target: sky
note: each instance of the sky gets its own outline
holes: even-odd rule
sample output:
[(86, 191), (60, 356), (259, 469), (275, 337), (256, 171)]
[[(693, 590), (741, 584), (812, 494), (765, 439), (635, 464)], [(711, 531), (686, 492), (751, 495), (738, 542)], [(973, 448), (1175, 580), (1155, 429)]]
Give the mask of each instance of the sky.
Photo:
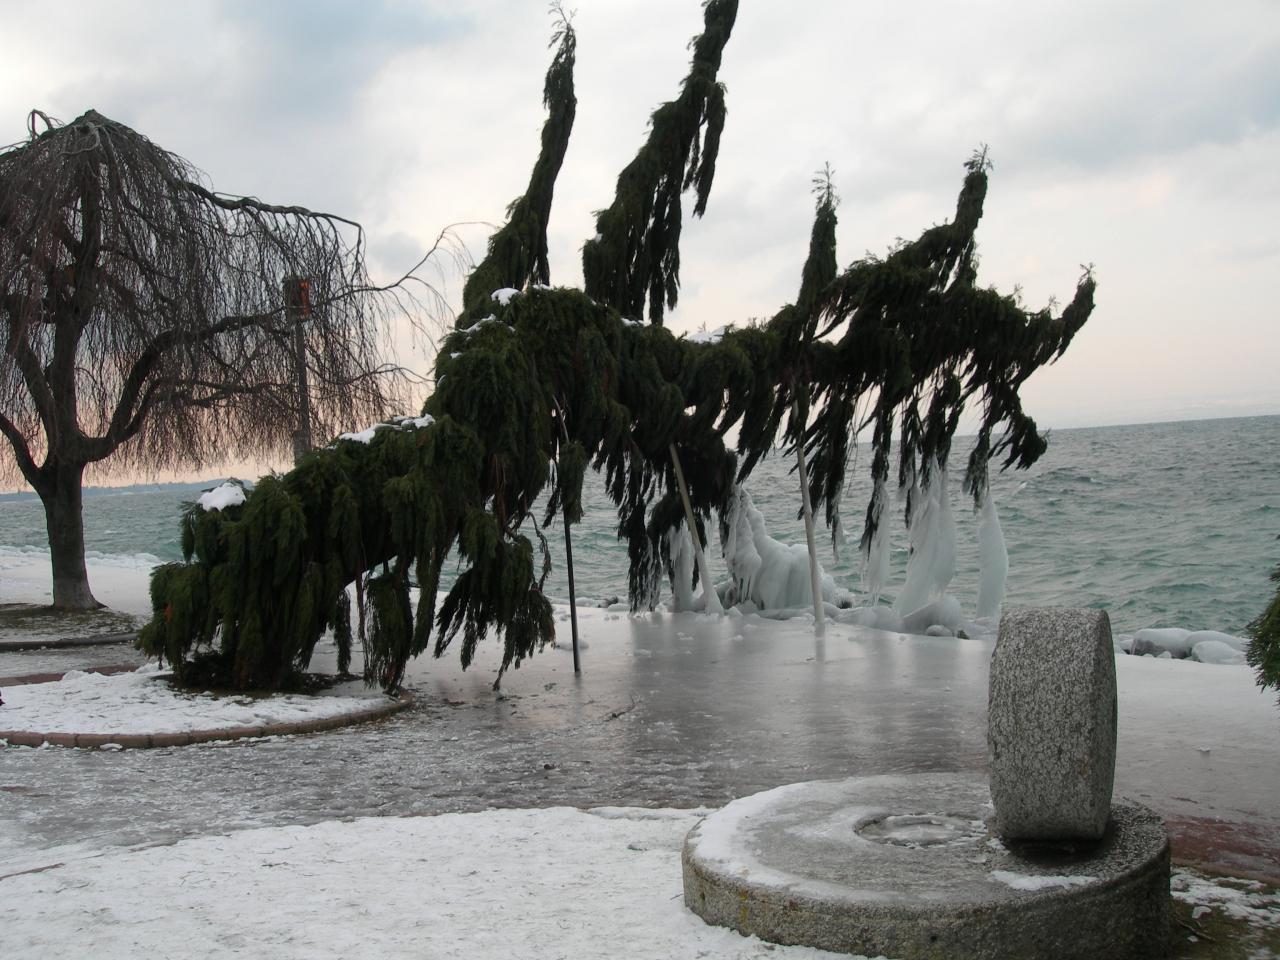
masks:
[[(719, 78), (727, 85), (729, 114), (707, 216), (694, 221), (686, 204), (679, 306), (666, 323), (679, 332), (770, 316), (796, 295), (811, 224), (813, 174), (829, 162), (840, 197), (839, 258), (843, 266), (952, 216), (966, 158), (985, 143), (994, 163), (980, 239), (980, 283), (1021, 294), (1029, 307), (1070, 299), (1083, 264), (1093, 264), (1099, 283), (1095, 313), (1060, 362), (1036, 374), (1022, 390), (1026, 411), (1048, 428), (1280, 413), (1280, 348), (1274, 295), (1280, 274), (1280, 5), (1272, 0), (1126, 2), (975, 0), (962, 3), (742, 0)], [(410, 267), (451, 223), (479, 258), (489, 229), (524, 188), (537, 150), (552, 17), (540, 1), (225, 0), (197, 3), (0, 0), (0, 143), (22, 140), (33, 107), (68, 121), (92, 107), (194, 162), (218, 190), (339, 213), (364, 224), (374, 277), (391, 279)], [(698, 0), (578, 0), (577, 118), (549, 229), (553, 284), (581, 285), (580, 245), (594, 233), (593, 212), (611, 202), (616, 174), (639, 148), (651, 110), (675, 94), (702, 18)], [(426, 374), (432, 361), (430, 345), (402, 338), (402, 362)], [(443, 262), (434, 279), (456, 305), (462, 279)]]

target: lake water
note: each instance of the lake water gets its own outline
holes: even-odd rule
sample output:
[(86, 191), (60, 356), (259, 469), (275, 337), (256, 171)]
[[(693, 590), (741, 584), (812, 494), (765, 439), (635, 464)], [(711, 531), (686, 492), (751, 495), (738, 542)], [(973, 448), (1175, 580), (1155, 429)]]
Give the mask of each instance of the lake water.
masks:
[[(1052, 431), (1048, 451), (1032, 469), (993, 475), (993, 488), (1011, 558), (1006, 603), (1098, 606), (1108, 609), (1117, 633), (1152, 626), (1177, 626), (1239, 633), (1262, 609), (1274, 590), (1267, 576), (1280, 560), (1280, 416)], [(180, 558), (178, 520), (182, 505), (218, 481), (204, 483), (151, 485), (88, 492), (85, 499), (86, 549), (104, 562), (133, 566)], [(626, 598), (626, 549), (616, 538), (616, 518), (597, 478), (589, 473), (584, 521), (572, 531), (579, 599)], [(800, 496), (791, 461), (777, 455), (761, 465), (747, 484), (775, 539), (803, 543), (803, 526), (795, 516)], [(47, 556), (43, 511), (34, 497), (4, 497), (0, 499), (0, 565)], [(822, 563), (842, 587), (858, 591), (857, 531), (870, 489), (868, 451), (852, 469), (844, 507), (851, 543), (834, 559), (828, 538), (821, 539)], [(956, 476), (953, 496), (958, 528), (958, 572), (952, 590), (972, 616), (977, 592), (976, 522)], [(893, 575), (885, 595), (890, 600), (906, 569), (906, 539), (898, 509), (893, 516)], [(567, 597), (560, 528), (548, 530), (555, 566), (547, 588), (552, 596)], [(956, 441), (953, 461), (962, 466), (969, 446), (963, 437)], [(712, 549), (713, 575), (724, 576), (724, 563)]]

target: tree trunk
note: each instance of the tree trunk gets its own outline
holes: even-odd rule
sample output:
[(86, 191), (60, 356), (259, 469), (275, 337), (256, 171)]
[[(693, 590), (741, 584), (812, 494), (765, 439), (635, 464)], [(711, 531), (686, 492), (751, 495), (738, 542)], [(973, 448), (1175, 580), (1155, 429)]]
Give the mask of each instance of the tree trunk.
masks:
[(49, 472), (49, 482), (37, 490), (45, 509), (51, 557), (53, 585), (53, 607), (66, 610), (87, 610), (102, 607), (92, 594), (89, 586), (84, 555), (84, 535), (81, 488), (84, 465), (55, 462)]

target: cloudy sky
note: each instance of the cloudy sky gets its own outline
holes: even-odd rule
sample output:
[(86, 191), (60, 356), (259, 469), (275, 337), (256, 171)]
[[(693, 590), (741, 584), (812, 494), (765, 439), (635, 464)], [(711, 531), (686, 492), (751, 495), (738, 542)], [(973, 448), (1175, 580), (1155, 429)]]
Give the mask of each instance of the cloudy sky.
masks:
[[(841, 196), (840, 259), (844, 264), (951, 216), (967, 156), (988, 143), (995, 166), (981, 232), (982, 281), (1007, 292), (1018, 285), (1029, 305), (1071, 297), (1082, 263), (1094, 263), (1100, 284), (1095, 314), (1062, 360), (1026, 385), (1025, 405), (1043, 426), (1063, 427), (1280, 412), (1280, 336), (1275, 295), (1280, 279), (1280, 2), (1241, 0), (1215, 5), (1180, 0), (897, 2), (743, 0), (720, 75), (728, 89), (729, 117), (707, 216), (685, 225), (680, 305), (668, 325), (687, 331), (771, 314), (795, 295), (811, 222), (811, 175), (829, 161)], [(414, 0), (17, 2), (0, 0), (0, 142), (21, 140), (32, 107), (67, 121), (93, 107), (196, 163), (219, 190), (336, 212), (362, 221), (369, 234), (374, 275), (389, 277), (408, 268), (448, 223), (497, 220), (527, 181), (543, 117), (540, 99), (551, 21), (540, 0)], [(698, 0), (577, 0), (579, 111), (551, 225), (553, 283), (580, 284), (580, 244), (593, 233), (592, 212), (610, 202), (615, 175), (640, 145), (650, 110), (675, 93), (701, 20)], [(401, 360), (426, 372), (429, 351), (406, 348)], [(479, 255), (486, 230), (463, 228)]]

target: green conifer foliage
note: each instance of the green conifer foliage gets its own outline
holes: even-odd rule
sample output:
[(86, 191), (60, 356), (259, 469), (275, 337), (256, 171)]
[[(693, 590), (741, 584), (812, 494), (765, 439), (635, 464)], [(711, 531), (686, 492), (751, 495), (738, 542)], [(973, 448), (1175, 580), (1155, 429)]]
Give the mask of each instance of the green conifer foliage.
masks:
[[(1046, 448), (1033, 420), (1023, 412), (1017, 390), (1033, 371), (1059, 357), (1092, 311), (1095, 282), (1090, 269), (1084, 272), (1071, 303), (1056, 317), (1049, 308), (1028, 313), (1014, 297), (976, 286), (976, 232), (986, 192), (989, 165), (984, 149), (968, 161), (954, 220), (928, 229), (914, 242), (903, 244), (883, 259), (869, 257), (855, 262), (830, 285), (823, 296), (823, 325), (809, 348), (810, 403), (817, 412), (805, 435), (813, 463), (810, 473), (811, 498), (825, 505), (829, 525), (833, 523), (844, 483), (850, 427), (863, 403), (868, 410), (857, 426), (872, 425), (872, 479), (888, 481), (894, 419), (902, 424), (898, 483), (909, 487), (917, 478), (925, 480), (932, 464), (945, 467), (962, 407), (976, 399), (983, 415), (966, 473), (966, 485), (978, 503), (986, 487), (988, 459), (1004, 455), (1004, 465), (1030, 466)], [(869, 504), (863, 538), (864, 547), (874, 533), (876, 512)]]
[(677, 99), (663, 104), (651, 115), (649, 136), (635, 158), (619, 174), (614, 202), (596, 215), (596, 236), (583, 246), (584, 291), (592, 298), (615, 308), (626, 317), (640, 318), (647, 298), (651, 322), (661, 325), (665, 308), (674, 308), (679, 295), (679, 241), (683, 219), (682, 194), (691, 187), (695, 193), (694, 216), (703, 216), (709, 196), (726, 115), (724, 87), (717, 80), (723, 50), (736, 18), (738, 0), (706, 0), (704, 7), (704, 32), (694, 39), (692, 64)]
[[(532, 506), (543, 491), (550, 495), (546, 518), (580, 519), (585, 468), (603, 472), (630, 558), (629, 595), (633, 608), (653, 607), (670, 560), (670, 537), (683, 518), (670, 452), (679, 449), (697, 527), (724, 513), (733, 487), (771, 447), (785, 418), (787, 442), (807, 445), (811, 491), (833, 524), (851, 442), (861, 423), (872, 424), (872, 473), (880, 481), (889, 476), (893, 425), (903, 424), (898, 473), (909, 482), (935, 462), (945, 466), (960, 410), (972, 398), (982, 403), (983, 425), (969, 464), (970, 488), (980, 497), (989, 457), (1024, 467), (1039, 457), (1045, 443), (1019, 405), (1018, 388), (1032, 371), (1059, 356), (1092, 309), (1093, 278), (1087, 273), (1063, 314), (1024, 311), (1014, 299), (976, 286), (975, 234), (988, 182), (985, 153), (970, 159), (954, 222), (929, 229), (882, 260), (868, 257), (838, 274), (835, 255), (836, 199), (828, 171), (819, 178), (814, 224), (797, 300), (766, 323), (727, 330), (718, 338), (686, 338), (634, 319), (647, 295), (655, 321), (676, 296), (680, 192), (696, 187), (700, 213), (711, 183), (723, 106), (715, 76), (737, 5), (711, 0), (681, 98), (659, 109), (647, 144), (619, 179), (618, 198), (599, 218), (600, 236), (584, 253), (588, 291), (548, 287), (545, 232), (554, 183), (572, 120), (573, 32), (563, 20), (545, 92), (549, 115), (534, 176), (467, 286), (465, 311), (438, 351), (435, 389), (420, 417), (383, 423), (368, 442), (342, 437), (282, 476), (264, 478), (239, 506), (216, 512), (193, 509), (183, 522), (186, 562), (158, 568), (152, 579), (153, 621), (139, 634), (142, 647), (171, 661), (181, 676), (247, 687), (279, 688), (303, 669), (320, 634), (333, 628), (344, 670), (356, 634), (363, 639), (366, 681), (396, 688), (409, 659), (433, 647), (439, 657), (458, 640), (464, 667), (486, 634), (502, 640), (500, 676), (554, 637), (554, 619), (542, 589), (551, 561)], [(447, 595), (436, 604), (441, 567), (452, 550), (462, 568)], [(723, 438), (738, 423), (740, 463)], [(357, 625), (352, 627), (348, 585), (355, 585)], [(421, 587), (416, 611), (410, 607), (413, 580)], [(521, 291), (494, 298), (503, 286)]]
[(490, 239), (486, 258), (472, 273), (464, 287), (463, 300), (464, 310), (458, 321), (459, 326), (469, 326), (472, 320), (485, 315), (488, 298), (492, 291), (504, 288), (522, 289), (527, 283), (549, 284), (550, 280), (546, 232), (550, 216), (555, 184), (566, 152), (575, 117), (577, 104), (573, 78), (576, 50), (576, 35), (567, 15), (558, 3), (551, 7), (558, 21), (551, 42), (556, 52), (545, 78), (543, 102), (549, 113), (541, 134), (541, 148), (525, 193), (508, 206), (506, 224)]
[[(1258, 684), (1265, 689), (1270, 688), (1280, 689), (1280, 587), (1277, 592), (1261, 615), (1249, 625), (1248, 632), (1253, 639), (1246, 654), (1249, 664), (1255, 668)], [(1280, 566), (1271, 575), (1272, 580), (1280, 584)]]

